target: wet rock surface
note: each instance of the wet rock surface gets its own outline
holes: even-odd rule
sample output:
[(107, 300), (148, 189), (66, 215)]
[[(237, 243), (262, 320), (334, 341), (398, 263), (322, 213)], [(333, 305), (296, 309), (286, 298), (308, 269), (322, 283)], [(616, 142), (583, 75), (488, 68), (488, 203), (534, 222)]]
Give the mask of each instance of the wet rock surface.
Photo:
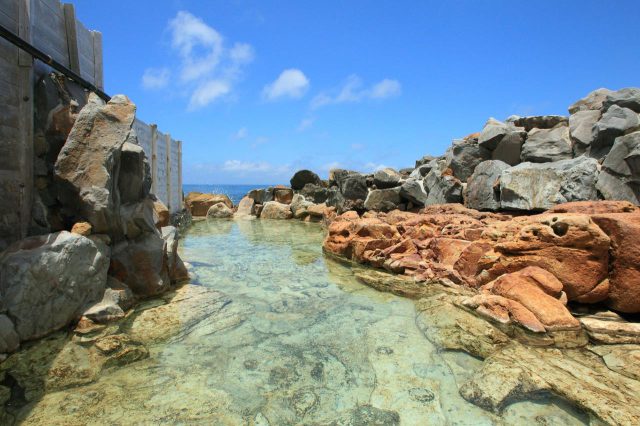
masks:
[[(454, 344), (464, 351), (464, 328), (482, 330), (486, 340), (492, 327), (486, 320), (461, 322), (464, 315), (478, 319), (467, 310), (449, 303), (450, 308), (429, 312), (427, 302), (416, 310), (412, 301), (369, 289), (355, 278), (354, 272), (367, 277), (369, 270), (355, 270), (323, 258), (319, 248), (323, 235), (319, 226), (290, 221), (214, 220), (196, 223), (189, 231), (180, 254), (194, 265), (194, 282), (143, 303), (120, 321), (104, 325), (83, 321), (73, 332), (57, 334), (25, 348), (0, 365), (0, 396), (6, 401), (0, 409), (0, 418), (24, 424), (78, 423), (90, 418), (103, 423), (154, 423), (158, 422), (244, 424), (336, 424), (367, 425), (468, 423), (481, 424), (517, 424), (530, 417), (567, 424), (586, 424), (587, 416), (550, 395), (530, 403), (528, 396), (503, 404), (501, 413), (493, 413), (464, 400), (458, 388), (484, 369), (482, 362), (461, 352), (446, 350)], [(619, 353), (610, 353), (608, 363), (618, 370), (624, 368)], [(494, 328), (492, 342), (508, 342), (506, 335)], [(445, 328), (455, 317), (462, 327)], [(491, 343), (485, 343), (487, 356), (495, 349)], [(447, 293), (432, 291), (435, 298)]]

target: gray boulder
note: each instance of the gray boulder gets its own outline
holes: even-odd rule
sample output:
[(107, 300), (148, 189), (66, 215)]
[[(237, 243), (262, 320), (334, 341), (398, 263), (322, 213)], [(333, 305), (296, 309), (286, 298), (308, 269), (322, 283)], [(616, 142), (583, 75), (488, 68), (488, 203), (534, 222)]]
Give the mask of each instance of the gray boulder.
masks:
[(290, 205), (291, 210), (294, 218), (299, 219), (303, 218), (308, 215), (308, 208), (314, 205), (314, 203), (307, 201), (303, 195), (299, 194), (295, 194)]
[(527, 136), (527, 133), (521, 128), (511, 128), (498, 143), (495, 149), (491, 153), (491, 159), (502, 161), (512, 166), (520, 163), (521, 157), (522, 147)]
[(543, 116), (535, 116), (519, 117), (513, 121), (513, 124), (518, 127), (522, 127), (528, 132), (535, 128), (542, 129), (551, 129), (562, 123), (566, 125), (568, 122), (568, 117), (564, 116), (554, 115), (545, 115)]
[(573, 154), (572, 146), (569, 134), (569, 127), (563, 123), (551, 129), (544, 129), (534, 128), (528, 134), (527, 139), (523, 146), (521, 156), (522, 161), (534, 162), (539, 163), (557, 161), (572, 158)]
[(322, 181), (317, 174), (309, 170), (298, 170), (293, 176), (290, 180), (291, 188), (295, 190), (299, 190), (303, 188), (307, 184), (311, 183), (312, 184), (321, 185)]
[(548, 163), (522, 163), (503, 171), (500, 178), (501, 208), (506, 209), (523, 210), (527, 211), (536, 210), (546, 210), (557, 204), (573, 201), (595, 200), (598, 198), (595, 184), (598, 173), (598, 162), (592, 158), (582, 156), (577, 158)]
[(358, 174), (358, 172), (342, 169), (335, 168), (330, 170), (328, 178), (329, 182), (329, 186), (340, 186), (343, 179), (350, 175), (354, 174)]
[(368, 194), (368, 190), (366, 176), (358, 173), (352, 172), (340, 180), (340, 190), (343, 196), (347, 200), (365, 200)]
[(589, 154), (594, 134), (592, 129), (601, 116), (601, 112), (598, 110), (580, 110), (571, 115), (569, 119), (569, 124), (570, 136), (573, 143), (573, 147), (574, 157), (585, 153)]
[(250, 190), (246, 197), (253, 199), (256, 204), (262, 204), (273, 199), (272, 188), (269, 191), (265, 188), (261, 188), (257, 189)]
[(110, 275), (126, 285), (138, 296), (151, 296), (159, 294), (167, 290), (171, 282), (165, 250), (165, 242), (158, 233), (146, 233), (133, 240), (125, 240), (113, 246), (112, 251)]
[(326, 201), (329, 195), (329, 190), (323, 186), (315, 184), (306, 184), (300, 192), (305, 198), (314, 202), (315, 203), (322, 203)]
[(612, 148), (602, 164), (602, 171), (598, 178), (597, 188), (606, 200), (626, 200), (639, 205), (640, 195), (640, 131), (616, 138)]
[(177, 283), (185, 281), (189, 279), (189, 274), (186, 266), (178, 254), (178, 247), (179, 233), (175, 226), (165, 226), (161, 228), (161, 234), (162, 238), (165, 242), (165, 256), (167, 265), (167, 269), (171, 284), (172, 283)]
[(392, 188), (400, 186), (402, 180), (402, 176), (395, 170), (391, 168), (385, 168), (380, 170), (375, 171), (373, 176), (374, 180), (374, 183), (378, 189), (383, 189)]
[(451, 159), (449, 164), (455, 176), (463, 182), (465, 182), (472, 173), (477, 165), (481, 162), (491, 158), (491, 154), (489, 150), (482, 146), (474, 139), (461, 139), (463, 140), (454, 141), (451, 152)]
[(602, 170), (598, 175), (596, 187), (597, 189), (605, 200), (624, 200), (629, 201), (635, 204), (640, 204), (640, 185), (636, 182), (627, 182), (619, 176), (613, 174), (606, 170)]
[(365, 209), (369, 210), (386, 212), (400, 208), (402, 201), (400, 195), (400, 187), (384, 189), (377, 189), (370, 191), (364, 203)]
[(410, 173), (409, 178), (417, 179), (421, 179), (427, 175), (437, 164), (437, 160), (433, 160), (425, 164), (419, 166)]
[(614, 92), (609, 93), (603, 103), (604, 108), (607, 109), (614, 105), (621, 107), (630, 109), (637, 113), (640, 113), (640, 88), (624, 88)]
[(137, 140), (135, 136), (131, 136), (123, 145), (121, 149), (120, 160), (120, 164), (118, 172), (118, 190), (121, 203), (125, 204), (138, 202), (148, 196), (151, 188), (151, 182), (150, 169), (144, 151), (141, 146), (137, 145)]
[(489, 120), (485, 124), (482, 130), (478, 139), (478, 144), (482, 147), (486, 149), (491, 150), (495, 149), (502, 138), (508, 133), (510, 128), (508, 124), (499, 121), (493, 118), (489, 118)]
[(135, 116), (135, 106), (125, 96), (114, 96), (106, 105), (94, 94), (90, 94), (88, 104), (81, 110), (64, 146), (58, 156), (55, 166), (55, 177), (58, 184), (58, 198), (65, 207), (66, 214), (76, 221), (80, 218), (90, 222), (95, 233), (109, 233), (118, 228), (117, 208), (119, 203), (116, 187), (118, 180), (117, 176), (122, 147), (129, 136)]
[(415, 205), (422, 206), (426, 203), (428, 195), (424, 188), (423, 180), (410, 177), (404, 182), (400, 188), (400, 196), (405, 199), (411, 202)]
[(593, 126), (593, 141), (591, 145), (591, 155), (595, 158), (602, 158), (607, 154), (617, 137), (634, 130), (640, 127), (640, 121), (637, 113), (630, 109), (620, 107), (617, 105), (612, 105), (602, 116), (600, 120)]
[(500, 209), (500, 177), (503, 171), (510, 167), (507, 163), (497, 160), (489, 160), (481, 163), (476, 167), (474, 172), (468, 180), (466, 185), (464, 198), (466, 207), (478, 210), (496, 210)]
[(20, 338), (16, 332), (13, 322), (4, 314), (0, 314), (0, 354), (4, 354), (13, 352), (17, 350), (19, 346), (20, 342)]
[(588, 94), (586, 97), (579, 100), (573, 104), (568, 108), (570, 114), (574, 114), (579, 111), (592, 110), (603, 110), (603, 104), (607, 97), (612, 91), (608, 89), (604, 88), (600, 88)]
[(109, 266), (109, 255), (107, 246), (82, 236), (65, 231), (56, 233), (32, 237), (16, 242), (0, 255), (0, 311), (10, 318), (21, 341), (39, 338), (63, 327), (78, 319), (87, 307), (100, 300), (104, 292)]
[(462, 195), (463, 187), (462, 182), (453, 176), (446, 174), (442, 174), (441, 170), (433, 169), (425, 178), (423, 184), (428, 195), (424, 205), (429, 205), (449, 203), (462, 203)]
[(333, 187), (329, 189), (329, 194), (326, 202), (327, 206), (335, 207), (338, 214), (344, 213), (345, 209), (345, 205), (346, 201), (342, 194), (338, 188)]
[(417, 168), (428, 163), (429, 163), (435, 159), (437, 158), (429, 155), (425, 155), (420, 159), (415, 161), (415, 168)]

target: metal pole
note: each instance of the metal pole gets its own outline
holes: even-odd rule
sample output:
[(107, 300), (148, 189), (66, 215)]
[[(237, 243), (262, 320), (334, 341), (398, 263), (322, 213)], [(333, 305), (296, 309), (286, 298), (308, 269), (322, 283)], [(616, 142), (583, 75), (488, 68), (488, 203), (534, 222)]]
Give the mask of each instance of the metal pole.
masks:
[(19, 37), (5, 27), (0, 24), (0, 36), (24, 51), (60, 72), (84, 88), (95, 93), (101, 98), (107, 102), (111, 99), (110, 96), (89, 82), (73, 71), (56, 61), (50, 56)]

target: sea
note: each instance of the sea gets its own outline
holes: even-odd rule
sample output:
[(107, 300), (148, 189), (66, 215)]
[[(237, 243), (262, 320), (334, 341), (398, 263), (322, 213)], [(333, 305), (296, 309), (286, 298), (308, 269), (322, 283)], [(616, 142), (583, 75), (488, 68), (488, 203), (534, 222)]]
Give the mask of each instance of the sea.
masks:
[(251, 184), (247, 185), (243, 184), (184, 184), (183, 189), (185, 196), (190, 192), (196, 192), (218, 194), (225, 194), (230, 198), (234, 205), (237, 205), (242, 198), (250, 191), (253, 189), (266, 188), (271, 186), (275, 186), (275, 184)]

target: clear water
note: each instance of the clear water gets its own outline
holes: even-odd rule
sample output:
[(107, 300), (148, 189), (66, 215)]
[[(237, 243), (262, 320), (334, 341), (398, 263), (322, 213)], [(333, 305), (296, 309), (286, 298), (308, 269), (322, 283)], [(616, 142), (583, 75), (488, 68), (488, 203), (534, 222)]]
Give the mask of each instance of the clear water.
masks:
[[(416, 325), (416, 312), (412, 301), (373, 290), (357, 282), (349, 268), (324, 258), (321, 251), (323, 232), (318, 225), (293, 221), (219, 220), (195, 223), (182, 242), (181, 256), (192, 264), (196, 277), (168, 306), (151, 300), (129, 319), (128, 333), (146, 343), (151, 357), (122, 367), (103, 369), (95, 382), (49, 393), (28, 407), (25, 424), (138, 424), (313, 425), (385, 425), (582, 424), (581, 416), (556, 402), (519, 402), (508, 407), (499, 417), (464, 401), (458, 394), (458, 387), (482, 362), (462, 353), (441, 351), (424, 337)], [(216, 289), (213, 298), (200, 290)]]
[(247, 193), (253, 189), (264, 188), (276, 185), (260, 184), (251, 185), (229, 184), (183, 184), (183, 190), (185, 195), (191, 192), (196, 192), (218, 194), (224, 194), (228, 196), (236, 206), (239, 202)]

